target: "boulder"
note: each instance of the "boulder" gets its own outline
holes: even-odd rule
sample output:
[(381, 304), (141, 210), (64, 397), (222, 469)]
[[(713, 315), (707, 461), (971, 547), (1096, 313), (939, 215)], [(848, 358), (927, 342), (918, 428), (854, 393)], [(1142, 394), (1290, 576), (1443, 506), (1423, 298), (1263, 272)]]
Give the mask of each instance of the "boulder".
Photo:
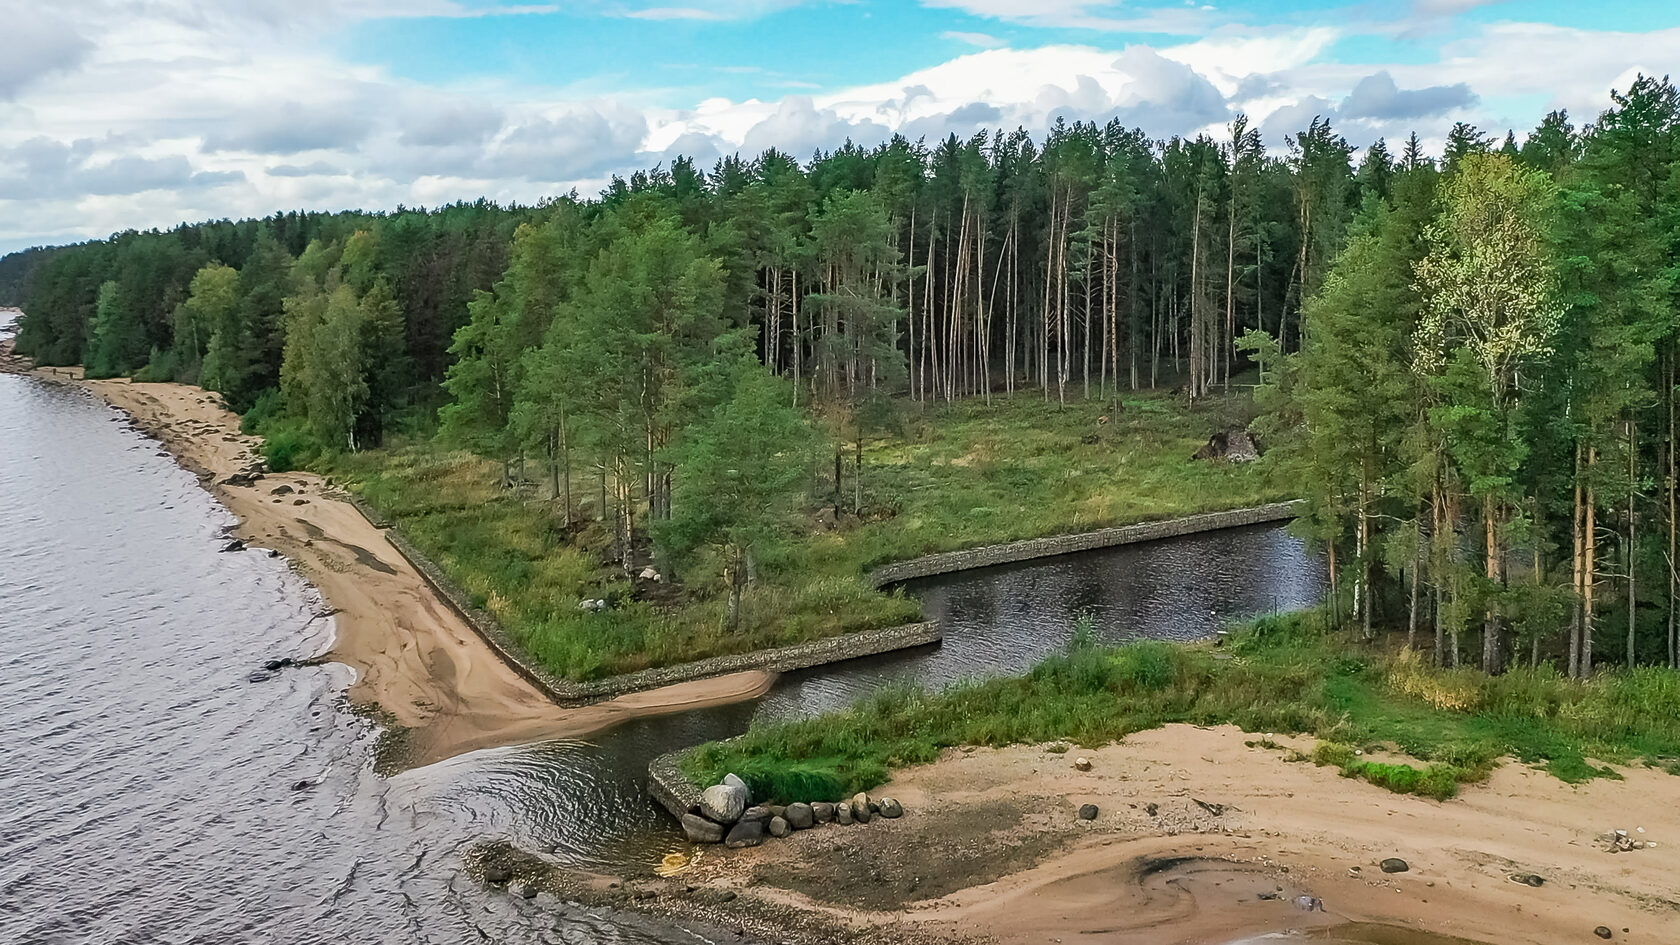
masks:
[(687, 839), (696, 843), (718, 843), (724, 839), (724, 827), (702, 816), (690, 813), (682, 815), (681, 822)]
[(732, 827), (727, 834), (724, 843), (727, 848), (735, 849), (758, 846), (764, 842), (766, 830), (765, 822), (759, 821), (749, 821), (743, 820)]
[(851, 826), (854, 822), (851, 806), (847, 803), (841, 803), (834, 806), (835, 818), (835, 823), (841, 826)]
[(291, 494), (295, 490), (290, 485), (282, 484), (272, 489), (270, 495), (281, 496)]
[(1242, 429), (1232, 429), (1214, 434), (1206, 445), (1194, 453), (1193, 460), (1213, 460), (1220, 459), (1230, 462), (1250, 462), (1258, 459), (1263, 451), (1261, 445), (1250, 433)]
[(772, 837), (781, 838), (785, 837), (792, 832), (792, 828), (787, 820), (780, 816), (772, 816), (768, 823), (767, 830)]
[(772, 817), (786, 817), (787, 807), (780, 805), (765, 805), (769, 811)]
[(514, 877), (511, 868), (500, 864), (486, 866), (484, 873), (485, 881), (495, 885), (500, 885), (508, 883)]
[(870, 799), (867, 793), (861, 792), (853, 796), (850, 803), (850, 812), (854, 820), (859, 823), (865, 824), (869, 823), (873, 815), (870, 804)]
[(804, 803), (789, 804), (786, 810), (785, 818), (793, 830), (801, 830), (813, 827), (815, 823), (813, 806)]
[(762, 823), (766, 823), (771, 819), (773, 815), (769, 808), (764, 806), (752, 806), (744, 810), (740, 817), (740, 821), (756, 821)]
[(1520, 873), (1511, 875), (1511, 881), (1536, 888), (1543, 886), (1545, 882), (1544, 878), (1536, 874), (1528, 873)]
[(1403, 873), (1409, 871), (1409, 865), (1405, 860), (1393, 857), (1382, 860), (1379, 866), (1383, 873)]
[(882, 797), (879, 802), (879, 812), (882, 817), (889, 819), (895, 819), (903, 816), (903, 808), (900, 802), (893, 798), (887, 797)]
[(701, 795), (701, 811), (707, 819), (722, 825), (732, 824), (740, 820), (748, 805), (748, 793), (745, 788), (726, 784), (719, 784), (706, 789)]
[(230, 541), (222, 547), (221, 552), (226, 553), (243, 551), (246, 548), (244, 540), (236, 540)]
[(1594, 934), (1599, 938), (1607, 940), (1612, 938), (1612, 931), (1608, 927), (1600, 925), (1594, 929)]
[(824, 824), (834, 822), (836, 815), (836, 805), (825, 802), (817, 802), (810, 805), (814, 822), (818, 824)]
[(1091, 771), (1093, 766), (1091, 761), (1087, 758), (1082, 756), (1075, 759), (1073, 766), (1075, 769), (1083, 772)]
[(1080, 807), (1077, 815), (1080, 820), (1087, 821), (1094, 821), (1097, 817), (1099, 812), (1097, 806), (1093, 804), (1085, 804)]
[(748, 792), (750, 801), (750, 787), (741, 779), (736, 775), (732, 773), (727, 773), (720, 783), (734, 787), (738, 787)]

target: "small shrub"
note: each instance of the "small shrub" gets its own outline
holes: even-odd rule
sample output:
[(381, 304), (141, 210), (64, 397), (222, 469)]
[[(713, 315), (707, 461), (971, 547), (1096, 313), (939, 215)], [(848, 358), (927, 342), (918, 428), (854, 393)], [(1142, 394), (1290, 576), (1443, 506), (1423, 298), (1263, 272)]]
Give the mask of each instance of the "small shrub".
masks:
[(270, 389), (257, 397), (250, 409), (241, 416), (240, 431), (247, 435), (259, 435), (269, 423), (283, 415), (285, 411), (285, 403), (280, 390)]
[(1312, 750), (1310, 757), (1314, 764), (1321, 766), (1331, 766), (1346, 769), (1356, 763), (1357, 759), (1354, 748), (1348, 745), (1332, 742), (1320, 741)]
[(178, 363), (173, 349), (164, 349), (154, 346), (147, 364), (134, 373), (133, 380), (139, 382), (168, 382), (176, 380), (179, 373)]
[(309, 466), (321, 453), (320, 445), (302, 427), (288, 426), (280, 429), (271, 429), (265, 436), (262, 451), (268, 468), (274, 472), (284, 472)]

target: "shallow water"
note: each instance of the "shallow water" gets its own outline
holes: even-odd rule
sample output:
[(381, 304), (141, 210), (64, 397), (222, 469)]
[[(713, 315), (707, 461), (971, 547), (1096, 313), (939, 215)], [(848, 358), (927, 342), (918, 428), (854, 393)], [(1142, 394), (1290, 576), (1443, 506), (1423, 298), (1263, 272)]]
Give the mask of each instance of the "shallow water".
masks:
[(634, 723), (596, 738), (477, 752), (387, 779), (371, 773), (372, 728), (344, 707), (351, 671), (333, 665), (287, 669), (260, 683), (246, 677), (266, 659), (310, 656), (327, 648), (332, 628), (312, 590), (277, 560), (258, 552), (217, 553), (232, 517), (113, 410), (77, 389), (0, 373), (0, 799), (0, 943), (378, 942), (693, 942), (697, 934), (627, 916), (574, 910), (558, 921), (546, 896), (531, 903), (484, 891), (462, 872), (459, 850), (472, 841), (499, 835), (582, 866), (651, 865), (681, 839), (645, 794), (645, 764), (655, 754), (742, 731), (755, 716), (782, 717), (840, 706), (887, 680), (908, 677), (936, 682), (1022, 668), (1066, 638), (1073, 613), (1089, 609), (1108, 639), (1139, 635), (1185, 639), (1207, 634), (1231, 615), (1296, 606), (1315, 599), (1324, 578), (1315, 559), (1277, 527), (1208, 535), (919, 582), (911, 587), (948, 626), (945, 645), (790, 675), (757, 702)]
[(595, 803), (626, 803), (634, 792), (611, 781), (592, 760), (594, 748), (568, 745), (488, 752), (384, 780), (369, 769), (373, 730), (343, 706), (351, 671), (334, 665), (286, 670), (259, 684), (245, 678), (267, 658), (308, 656), (327, 646), (330, 623), (312, 619), (322, 605), (282, 561), (258, 553), (218, 554), (220, 536), (233, 520), (185, 473), (117, 419), (117, 413), (81, 391), (0, 373), (0, 759), (0, 943), (456, 943), (470, 941), (690, 942), (694, 936), (621, 916), (575, 914), (557, 926), (542, 905), (485, 893), (461, 871), (457, 849), (484, 833), (544, 837), (544, 823)]

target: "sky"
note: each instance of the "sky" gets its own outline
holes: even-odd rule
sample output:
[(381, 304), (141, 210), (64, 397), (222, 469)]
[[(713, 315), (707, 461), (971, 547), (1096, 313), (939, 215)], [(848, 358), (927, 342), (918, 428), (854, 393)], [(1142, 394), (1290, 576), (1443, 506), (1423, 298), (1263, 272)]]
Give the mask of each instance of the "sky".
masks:
[(1222, 134), (1237, 113), (1250, 115), (1272, 150), (1318, 115), (1358, 146), (1417, 132), (1436, 149), (1455, 120), (1521, 136), (1553, 108), (1587, 123), (1640, 72), (1662, 76), (1680, 65), (1680, 5), (1668, 0), (1369, 0), (1201, 3), (1088, 0), (176, 0), (0, 0), (6, 43), (0, 59), (0, 252), (206, 219), (258, 216), (286, 209), (385, 209), (486, 198), (527, 203), (574, 190), (593, 196), (616, 175), (691, 155), (705, 169), (726, 154), (752, 155), (772, 146), (804, 158), (849, 140), (871, 146), (898, 132), (917, 139), (1021, 126), (1038, 135), (1058, 118), (1123, 122), (1156, 136)]

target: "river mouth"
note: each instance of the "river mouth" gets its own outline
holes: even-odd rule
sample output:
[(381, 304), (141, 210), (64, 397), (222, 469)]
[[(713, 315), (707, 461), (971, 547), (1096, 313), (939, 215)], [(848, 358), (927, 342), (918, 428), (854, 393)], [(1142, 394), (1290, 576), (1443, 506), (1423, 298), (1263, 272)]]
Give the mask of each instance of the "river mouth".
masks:
[[(339, 664), (289, 666), (257, 680), (251, 674), (272, 659), (306, 661), (330, 647), (334, 630), (323, 601), (280, 558), (219, 552), (233, 519), (185, 472), (111, 409), (77, 387), (0, 374), (0, 723), (9, 733), (0, 765), (0, 796), (19, 799), (0, 812), (0, 940), (26, 942), (313, 942), (338, 935), (368, 942), (459, 941), (482, 934), (502, 942), (550, 941), (556, 921), (485, 889), (462, 868), (459, 851), (486, 837), (500, 837), (579, 869), (650, 874), (663, 858), (688, 846), (646, 793), (646, 762), (656, 755), (744, 731), (754, 720), (810, 714), (844, 706), (885, 682), (910, 679), (932, 685), (1024, 668), (1066, 638), (1073, 613), (1091, 610), (1105, 635), (1186, 638), (1208, 634), (1228, 617), (1311, 602), (1323, 580), (1310, 554), (1278, 528), (1245, 529), (916, 582), (910, 588), (950, 630), (945, 645), (786, 675), (768, 694), (751, 702), (635, 721), (590, 739), (481, 750), (386, 778), (372, 770), (379, 728), (345, 699), (353, 673)], [(565, 927), (601, 942), (692, 941), (686, 932), (605, 913), (572, 911)], [(1219, 575), (1212, 596), (1189, 586), (1187, 561)], [(1100, 588), (1127, 574), (1124, 593)]]

